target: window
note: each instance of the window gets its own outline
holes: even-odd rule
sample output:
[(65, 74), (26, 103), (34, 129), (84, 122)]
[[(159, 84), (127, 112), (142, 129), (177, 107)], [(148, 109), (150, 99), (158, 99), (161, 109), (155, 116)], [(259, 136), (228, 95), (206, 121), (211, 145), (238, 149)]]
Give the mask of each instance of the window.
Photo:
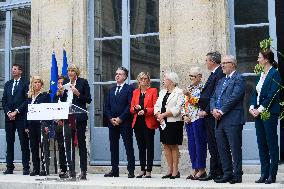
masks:
[(121, 0), (117, 1), (109, 0), (96, 0), (95, 2), (94, 19), (94, 84), (94, 95), (99, 98), (94, 103), (95, 126), (106, 126), (103, 116), (103, 109), (105, 101), (104, 97), (106, 96), (111, 83), (115, 83), (114, 78), (114, 73), (119, 66), (123, 66), (130, 70), (129, 78), (131, 82), (135, 82), (137, 75), (142, 71), (148, 71), (153, 79), (159, 82), (153, 82), (153, 85), (159, 87), (160, 69), (160, 51), (158, 27), (159, 13), (159, 0)]
[[(4, 114), (1, 100), (3, 95), (3, 91), (5, 82), (10, 78), (11, 73), (10, 69), (12, 64), (16, 63), (21, 64), (24, 70), (23, 77), (29, 79), (30, 65), (30, 51), (31, 17), (31, 10), (29, 7), (23, 8), (17, 7), (17, 5), (11, 5), (9, 9), (5, 10), (5, 5), (3, 11), (0, 11), (0, 129), (4, 129)], [(7, 1), (7, 3), (12, 3), (12, 1)], [(20, 2), (18, 1), (13, 1), (13, 3)], [(1, 3), (0, 6), (1, 9)]]
[(232, 42), (236, 45), (232, 47), (232, 53), (235, 53), (238, 61), (238, 70), (243, 73), (246, 73), (246, 75), (251, 75), (246, 77), (246, 85), (245, 108), (245, 114), (249, 123), (254, 120), (248, 113), (248, 107), (251, 96), (250, 96), (255, 87), (256, 81), (256, 77), (249, 73), (253, 73), (254, 67), (257, 62), (257, 58), (259, 50), (259, 42), (264, 39), (269, 37), (269, 36), (276, 40), (276, 35), (274, 31), (275, 23), (273, 23), (273, 18), (271, 18), (269, 13), (274, 5), (274, 0), (268, 2), (268, 0), (234, 0), (234, 13), (233, 22), (234, 24), (232, 33), (233, 37)]

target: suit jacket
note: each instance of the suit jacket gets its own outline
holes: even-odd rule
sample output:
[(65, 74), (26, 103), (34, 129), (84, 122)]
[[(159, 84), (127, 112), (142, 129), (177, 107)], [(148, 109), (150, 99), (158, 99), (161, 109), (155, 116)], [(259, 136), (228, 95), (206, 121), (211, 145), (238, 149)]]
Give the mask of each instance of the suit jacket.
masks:
[(5, 120), (8, 121), (9, 119), (7, 115), (7, 114), (9, 111), (14, 112), (17, 108), (20, 113), (19, 112), (16, 116), (16, 120), (25, 120), (26, 118), (26, 103), (27, 93), (29, 88), (29, 84), (28, 81), (27, 81), (22, 78), (19, 81), (18, 85), (14, 89), (14, 93), (12, 96), (12, 90), (14, 79), (12, 79), (6, 82), (4, 87), (4, 91), (2, 99), (2, 105), (4, 109), (5, 116)]
[(205, 84), (201, 92), (200, 98), (198, 104), (199, 106), (202, 110), (207, 112), (207, 114), (210, 114), (210, 99), (212, 96), (219, 80), (225, 76), (225, 75), (222, 70), (221, 66), (220, 65), (212, 75), (210, 75)]
[[(38, 95), (33, 103), (33, 104), (50, 103), (51, 101), (51, 99), (49, 93), (43, 92)], [(26, 122), (28, 123), (26, 128), (32, 129), (30, 128), (33, 126), (39, 126), (41, 125), (41, 121), (37, 120), (30, 120)], [(26, 104), (27, 106), (32, 103), (32, 98), (27, 98), (27, 102)], [(45, 121), (46, 125), (50, 125), (51, 121)]]
[[(146, 91), (144, 101), (144, 109), (146, 109), (145, 117), (145, 121), (148, 128), (153, 129), (159, 128), (158, 127), (158, 123), (154, 115), (154, 106), (157, 100), (158, 96), (158, 92), (156, 88), (148, 88)], [(139, 104), (140, 93), (140, 89), (136, 89), (133, 91), (133, 95), (130, 108), (130, 112), (134, 115), (132, 125), (132, 129), (134, 126), (136, 121), (137, 115), (137, 111), (134, 110), (134, 106)]]
[(130, 104), (131, 104), (132, 94), (134, 89), (133, 86), (129, 85), (125, 83), (120, 91), (117, 95), (115, 95), (116, 87), (117, 86), (114, 86), (109, 90), (105, 106), (104, 113), (109, 123), (110, 126), (111, 124), (110, 119), (113, 118), (119, 117), (122, 121), (123, 122), (119, 125), (130, 125), (131, 123)]
[[(279, 101), (280, 103), (279, 96), (279, 92), (280, 86), (277, 84), (281, 84), (281, 78), (279, 73), (276, 69), (272, 67), (269, 71), (268, 73), (261, 89), (259, 100), (259, 105), (262, 105), (264, 108), (268, 108), (269, 112), (277, 114), (281, 113), (280, 112), (280, 106)], [(255, 109), (257, 106), (257, 94), (256, 90), (255, 90), (252, 96), (251, 103), (254, 107)], [(258, 78), (258, 82), (259, 80), (261, 78)]]
[[(245, 124), (244, 113), (243, 103), (245, 92), (245, 82), (244, 78), (241, 74), (236, 71), (231, 77), (229, 81), (226, 83), (225, 88), (222, 93), (221, 96), (221, 111), (224, 113), (222, 114), (220, 122), (225, 123), (227, 123), (231, 125), (241, 125)], [(223, 81), (227, 78), (225, 77), (220, 80), (219, 81), (217, 86), (210, 101), (210, 110), (216, 109), (216, 105), (217, 99), (221, 91), (223, 85)]]
[[(181, 121), (181, 111), (184, 97), (183, 92), (180, 88), (176, 87), (175, 88), (169, 96), (167, 100), (166, 105), (165, 107), (167, 112), (170, 112), (174, 115), (171, 117), (167, 117), (167, 122), (174, 122)], [(160, 91), (159, 96), (156, 103), (154, 107), (154, 114), (161, 112), (162, 104), (163, 99), (167, 92), (167, 91), (168, 90), (164, 89)]]
[[(90, 89), (88, 82), (86, 79), (78, 77), (76, 81), (76, 83), (75, 87), (79, 92), (80, 94), (78, 98), (78, 96), (74, 94), (73, 97), (72, 104), (73, 104), (85, 110), (87, 110), (87, 106), (86, 105), (87, 103), (90, 104), (92, 100), (91, 98)], [(76, 119), (76, 120), (81, 121), (89, 120), (88, 119), (87, 113), (77, 113), (76, 115), (75, 113)], [(66, 101), (67, 99), (67, 90), (65, 90), (62, 98), (61, 99), (62, 101)], [(65, 84), (71, 81), (67, 80), (63, 83)]]

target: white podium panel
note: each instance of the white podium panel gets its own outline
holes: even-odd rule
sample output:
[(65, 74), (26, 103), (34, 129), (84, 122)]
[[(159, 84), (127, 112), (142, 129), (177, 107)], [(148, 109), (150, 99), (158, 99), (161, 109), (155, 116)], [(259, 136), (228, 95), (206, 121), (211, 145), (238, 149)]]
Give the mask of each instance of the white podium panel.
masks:
[(67, 102), (63, 102), (59, 103), (49, 103), (33, 104), (29, 104), (28, 107), (27, 120), (49, 120), (64, 119), (68, 119), (69, 110), (70, 104)]

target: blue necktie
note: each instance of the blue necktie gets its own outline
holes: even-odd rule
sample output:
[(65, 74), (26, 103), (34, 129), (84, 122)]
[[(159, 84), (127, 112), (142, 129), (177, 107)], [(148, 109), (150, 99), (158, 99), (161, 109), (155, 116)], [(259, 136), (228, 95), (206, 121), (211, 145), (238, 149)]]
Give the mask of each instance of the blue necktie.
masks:
[(115, 95), (119, 94), (121, 86), (117, 86), (115, 93)]
[(221, 102), (221, 98), (223, 91), (224, 93), (225, 87), (226, 85), (230, 78), (231, 77), (226, 77), (226, 78), (223, 83), (222, 86), (220, 93), (218, 96), (216, 103), (216, 107), (217, 109), (221, 109), (222, 105)]

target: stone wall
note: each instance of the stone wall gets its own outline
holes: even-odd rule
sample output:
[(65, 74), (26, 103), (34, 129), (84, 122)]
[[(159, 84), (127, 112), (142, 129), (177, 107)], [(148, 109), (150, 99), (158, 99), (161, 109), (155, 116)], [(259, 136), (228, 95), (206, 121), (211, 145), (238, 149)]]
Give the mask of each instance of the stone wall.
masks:
[[(206, 80), (209, 74), (205, 64), (204, 65), (206, 52), (217, 50), (224, 54), (229, 52), (229, 40), (228, 13), (227, 0), (161, 0), (159, 8), (160, 13), (159, 17), (160, 47), (161, 79), (162, 77), (162, 71), (169, 70), (177, 72), (180, 77), (180, 87), (183, 88), (187, 85), (189, 80), (188, 73), (188, 69), (192, 66), (200, 66), (204, 72), (204, 80)], [(187, 141), (186, 132), (184, 138), (183, 144), (180, 148), (181, 155), (180, 164), (180, 169), (182, 173), (190, 173), (191, 167), (187, 147)], [(162, 172), (166, 174), (167, 167), (164, 155), (162, 153)]]
[(52, 50), (54, 49), (58, 63), (59, 73), (61, 73), (63, 50), (64, 45), (67, 52), (68, 64), (75, 64), (79, 66), (81, 70), (82, 78), (87, 76), (87, 24), (87, 0), (32, 0), (31, 19), (31, 56), (30, 58), (31, 76), (36, 74), (42, 76), (45, 82), (46, 88), (48, 91), (50, 76), (51, 58)]

